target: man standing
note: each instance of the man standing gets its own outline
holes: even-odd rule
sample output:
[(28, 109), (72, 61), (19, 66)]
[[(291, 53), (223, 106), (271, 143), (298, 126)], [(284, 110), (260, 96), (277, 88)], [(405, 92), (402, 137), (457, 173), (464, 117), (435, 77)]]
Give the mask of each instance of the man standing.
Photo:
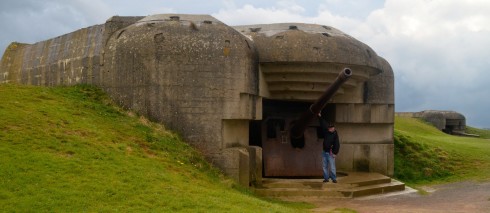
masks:
[(319, 114), (320, 125), (323, 132), (324, 137), (323, 146), (322, 156), (323, 170), (323, 175), (324, 179), (323, 182), (328, 182), (331, 178), (333, 183), (337, 183), (336, 176), (336, 171), (335, 158), (339, 151), (340, 147), (339, 138), (337, 132), (333, 123), (326, 124), (325, 120), (321, 118), (321, 114)]

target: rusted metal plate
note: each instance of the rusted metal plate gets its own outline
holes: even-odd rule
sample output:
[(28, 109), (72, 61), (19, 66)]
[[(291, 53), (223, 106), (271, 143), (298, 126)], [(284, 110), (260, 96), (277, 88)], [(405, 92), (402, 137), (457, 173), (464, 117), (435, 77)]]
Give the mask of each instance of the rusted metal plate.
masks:
[[(261, 141), (260, 145), (262, 148), (263, 158), (263, 169), (265, 177), (322, 177), (322, 148), (323, 136), (316, 133), (320, 122), (316, 118), (307, 122), (304, 134), (304, 142), (295, 141), (294, 148), (290, 138), (290, 132), (291, 126), (305, 111), (309, 110), (311, 103), (305, 102), (298, 102), (271, 100), (265, 99), (263, 105), (263, 120), (260, 126), (261, 136)], [(322, 117), (330, 122), (335, 116), (335, 104), (328, 104), (322, 111)]]
[(263, 138), (262, 142), (264, 167), (264, 175), (267, 177), (313, 177), (322, 176), (322, 158), (321, 154), (322, 148), (322, 140), (317, 138), (317, 128), (314, 126), (307, 127), (304, 136), (304, 144), (303, 148), (294, 148), (289, 140), (290, 136), (287, 130), (290, 126), (286, 126), (283, 131), (278, 131), (279, 133), (276, 138), (267, 138), (266, 129), (268, 127), (264, 127), (263, 132)]

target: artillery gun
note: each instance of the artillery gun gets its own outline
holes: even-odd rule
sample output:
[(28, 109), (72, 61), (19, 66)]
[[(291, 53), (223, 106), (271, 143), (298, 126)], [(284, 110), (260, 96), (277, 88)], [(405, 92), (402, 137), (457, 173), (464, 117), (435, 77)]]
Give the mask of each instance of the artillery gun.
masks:
[(292, 139), (301, 138), (306, 128), (312, 119), (317, 116), (326, 105), (328, 101), (332, 98), (335, 93), (340, 87), (344, 83), (352, 76), (352, 70), (348, 68), (344, 68), (339, 74), (335, 81), (331, 84), (319, 98), (308, 108), (310, 109), (306, 111), (296, 120), (295, 120), (290, 130), (290, 135)]

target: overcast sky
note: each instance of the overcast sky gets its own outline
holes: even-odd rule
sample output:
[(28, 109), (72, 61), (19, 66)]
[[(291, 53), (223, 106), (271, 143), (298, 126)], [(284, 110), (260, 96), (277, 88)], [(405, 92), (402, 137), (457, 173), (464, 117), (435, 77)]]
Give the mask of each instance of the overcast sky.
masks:
[(257, 24), (287, 22), (306, 22), (332, 26), (354, 37), (370, 46), (381, 56), (388, 60), (395, 72), (395, 87), (396, 111), (419, 111), (429, 109), (458, 111), (467, 117), (467, 125), (490, 128), (490, 69), (490, 0), (304, 0), (267, 1), (261, 0), (246, 1), (242, 0), (140, 0), (136, 1), (118, 0), (0, 0), (0, 55), (11, 41), (30, 43), (48, 39), (86, 27), (103, 23), (113, 15), (126, 16), (141, 16), (163, 13), (209, 14), (229, 25)]

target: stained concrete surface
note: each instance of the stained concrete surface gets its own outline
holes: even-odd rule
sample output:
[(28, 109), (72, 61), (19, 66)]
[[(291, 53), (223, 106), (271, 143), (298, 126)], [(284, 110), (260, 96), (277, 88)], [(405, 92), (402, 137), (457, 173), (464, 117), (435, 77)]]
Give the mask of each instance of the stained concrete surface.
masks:
[(475, 212), (479, 213), (490, 212), (490, 182), (460, 182), (426, 187), (423, 190), (429, 191), (429, 195), (421, 195), (417, 193), (402, 193), (380, 196), (375, 196), (353, 199), (325, 199), (321, 200), (317, 198), (310, 198), (304, 201), (312, 203), (317, 206), (312, 212), (329, 212), (336, 208), (347, 208), (355, 210), (360, 213), (388, 213), (392, 212), (401, 213), (411, 213), (415, 212), (426, 213), (453, 212), (458, 213)]

